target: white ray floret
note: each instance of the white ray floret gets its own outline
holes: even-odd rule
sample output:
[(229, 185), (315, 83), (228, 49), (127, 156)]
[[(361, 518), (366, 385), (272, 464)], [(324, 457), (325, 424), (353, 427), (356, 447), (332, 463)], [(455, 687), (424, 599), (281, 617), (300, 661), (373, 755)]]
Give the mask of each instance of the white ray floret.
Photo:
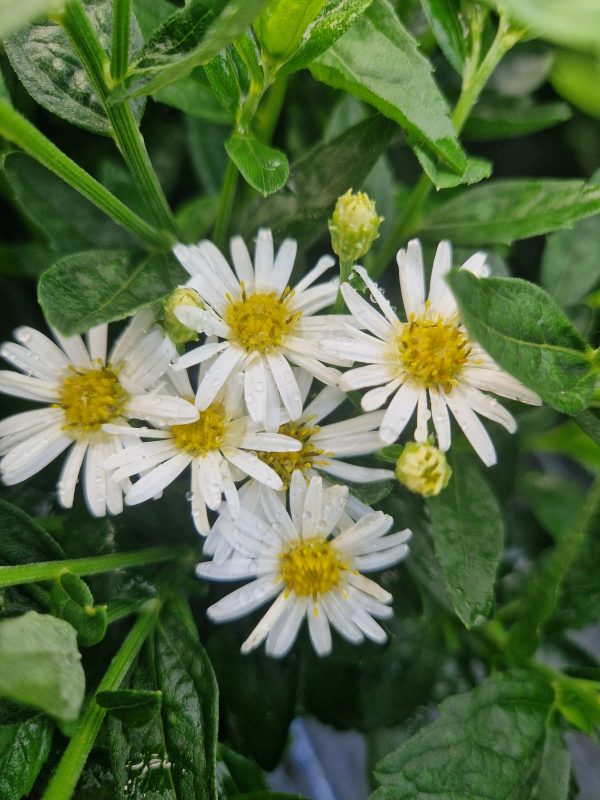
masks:
[[(217, 356), (198, 390), (196, 401), (200, 410), (207, 409), (231, 375), (242, 374), (244, 379), (244, 395), (249, 415), (270, 430), (276, 430), (280, 423), (278, 412), (282, 403), (291, 419), (296, 419), (302, 412), (302, 397), (290, 363), (297, 365), (326, 384), (335, 385), (340, 373), (322, 363), (319, 343), (325, 332), (338, 329), (348, 317), (315, 314), (331, 305), (337, 293), (337, 281), (332, 281), (315, 285), (315, 281), (335, 263), (333, 257), (325, 256), (291, 290), (289, 284), (296, 252), (296, 242), (286, 238), (275, 256), (271, 231), (262, 229), (258, 232), (254, 264), (241, 237), (231, 239), (233, 270), (216, 246), (208, 240), (190, 246), (179, 244), (174, 247), (175, 255), (192, 277), (187, 284), (199, 293), (206, 305), (203, 309), (183, 305), (175, 308), (175, 314), (183, 324), (199, 332), (218, 337), (222, 341), (203, 344), (182, 356), (175, 366), (182, 369)], [(352, 363), (345, 357), (329, 359), (331, 364), (347, 366)]]
[(80, 471), (84, 473), (84, 496), (90, 512), (95, 516), (119, 513), (123, 506), (123, 491), (130, 486), (129, 481), (112, 482), (106, 470), (104, 462), (124, 448), (124, 436), (102, 430), (105, 423), (125, 424), (126, 419), (135, 418), (157, 424), (192, 422), (198, 415), (197, 409), (187, 400), (148, 391), (169, 367), (176, 350), (154, 323), (153, 313), (146, 309), (134, 317), (118, 339), (107, 358), (107, 324), (89, 330), (86, 344), (80, 336), (65, 337), (53, 330), (57, 344), (35, 329), (23, 326), (15, 330), (15, 342), (4, 342), (0, 348), (0, 355), (24, 374), (0, 370), (0, 392), (50, 405), (45, 408), (17, 414), (0, 421), (0, 476), (4, 482), (11, 485), (22, 481), (37, 473), (64, 451), (70, 448), (58, 484), (58, 499), (63, 507), (71, 508)]
[[(459, 317), (458, 307), (445, 278), (452, 266), (451, 243), (443, 241), (438, 246), (432, 270), (429, 296), (426, 301), (422, 251), (418, 240), (411, 240), (406, 250), (400, 250), (397, 255), (400, 285), (407, 321), (401, 321), (381, 290), (361, 267), (356, 268), (382, 313), (373, 308), (349, 283), (340, 287), (356, 326), (346, 326), (346, 336), (324, 340), (323, 349), (337, 360), (344, 352), (365, 365), (346, 371), (338, 383), (342, 390), (347, 391), (371, 387), (361, 399), (365, 412), (380, 408), (391, 398), (380, 423), (379, 434), (384, 443), (394, 443), (416, 411), (417, 424), (414, 435), (417, 442), (427, 441), (429, 424), (432, 420), (440, 449), (446, 452), (451, 442), (450, 412), (483, 462), (490, 467), (497, 461), (494, 445), (479, 417), (484, 417), (499, 423), (511, 433), (516, 430), (516, 420), (488, 392), (534, 405), (541, 404), (539, 396), (501, 368), (469, 335)], [(460, 267), (482, 278), (489, 274), (484, 253), (475, 253)], [(366, 328), (371, 334), (358, 329)]]
[[(172, 425), (158, 430), (109, 426), (108, 430), (150, 441), (140, 441), (111, 458), (108, 463), (116, 480), (125, 480), (136, 474), (142, 475), (127, 493), (125, 500), (127, 505), (134, 505), (157, 496), (187, 468), (191, 467), (191, 489), (189, 494), (195, 527), (204, 536), (210, 531), (207, 508), (216, 511), (221, 507), (223, 495), (231, 517), (238, 515), (240, 503), (235, 482), (250, 477), (276, 490), (282, 488), (282, 481), (275, 471), (256, 455), (257, 450), (293, 451), (300, 448), (300, 443), (290, 437), (261, 430), (245, 412), (242, 400), (243, 384), (240, 374), (231, 377), (208, 407), (200, 411), (198, 419), (192, 423)], [(194, 392), (186, 372), (172, 372), (166, 377), (183, 397), (194, 397)], [(207, 376), (200, 375), (200, 384)]]
[(243, 506), (235, 521), (222, 516), (222, 532), (234, 550), (227, 560), (206, 562), (197, 565), (197, 575), (219, 581), (253, 578), (252, 582), (224, 597), (208, 609), (208, 616), (217, 623), (237, 619), (273, 600), (271, 606), (242, 646), (242, 653), (248, 653), (266, 641), (266, 653), (275, 657), (283, 657), (290, 649), (305, 618), (314, 649), (321, 656), (329, 654), (332, 646), (330, 625), (352, 643), (361, 643), (365, 637), (379, 643), (386, 641), (386, 633), (376, 620), (392, 617), (391, 594), (360, 573), (385, 569), (399, 563), (408, 553), (409, 529), (386, 536), (394, 520), (380, 511), (368, 513), (354, 523), (345, 512), (348, 494), (347, 487), (336, 485), (324, 489), (322, 478), (314, 475), (308, 483), (300, 471), (294, 471), (290, 487), (288, 512), (279, 494), (272, 492), (265, 493), (268, 502), (256, 504), (253, 512)]

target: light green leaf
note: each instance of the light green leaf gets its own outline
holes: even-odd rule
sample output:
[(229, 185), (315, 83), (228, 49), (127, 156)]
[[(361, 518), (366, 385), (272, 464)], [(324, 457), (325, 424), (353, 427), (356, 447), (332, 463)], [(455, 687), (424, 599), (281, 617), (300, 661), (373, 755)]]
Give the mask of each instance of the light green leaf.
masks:
[(54, 583), (51, 594), (51, 606), (53, 615), (65, 620), (74, 627), (77, 632), (79, 643), (84, 647), (96, 644), (104, 638), (107, 627), (107, 609), (105, 605), (95, 607), (93, 596), (87, 584), (77, 575), (65, 573)]
[(528, 451), (536, 453), (550, 453), (570, 457), (592, 472), (600, 473), (600, 442), (591, 437), (579, 423), (582, 417), (593, 423), (594, 417), (594, 409), (589, 409), (573, 420), (569, 420), (546, 432), (526, 438), (523, 444)]
[(600, 187), (573, 180), (511, 180), (492, 181), (481, 186), (466, 190), (456, 197), (439, 206), (419, 224), (419, 231), (436, 240), (447, 237), (457, 244), (479, 245), (508, 244), (516, 240), (570, 227), (577, 220), (600, 213)]
[(52, 741), (53, 726), (49, 719), (38, 715), (22, 722), (0, 726), (0, 800), (19, 800), (23, 797), (28, 796), (42, 767), (48, 758)]
[(371, 796), (371, 800), (429, 800), (436, 798), (503, 800), (530, 800), (531, 792), (538, 781), (542, 767), (547, 733), (547, 722), (554, 698), (551, 688), (528, 673), (515, 672), (495, 675), (470, 692), (447, 699), (440, 706), (440, 718), (417, 733), (375, 767), (375, 776), (384, 785)]
[(598, 55), (590, 55), (569, 51), (560, 51), (555, 54), (549, 78), (552, 85), (558, 94), (578, 109), (595, 118), (600, 120), (600, 59)]
[(465, 33), (458, 11), (458, 4), (450, 0), (420, 0), (431, 29), (440, 48), (449, 62), (458, 74), (462, 76), (466, 56)]
[(73, 627), (63, 620), (31, 611), (21, 616), (0, 621), (0, 695), (12, 701), (35, 707), (62, 722), (70, 722), (78, 717), (85, 691), (85, 677), (77, 647), (77, 634)]
[(504, 98), (500, 95), (481, 99), (469, 116), (463, 131), (464, 139), (474, 141), (490, 141), (519, 137), (540, 131), (557, 125), (571, 118), (573, 114), (567, 104), (559, 102), (535, 104), (528, 98)]
[(217, 197), (210, 196), (199, 196), (188, 201), (180, 208), (176, 211), (176, 221), (182, 236), (182, 241), (186, 243), (194, 243), (206, 236), (215, 221), (217, 205)]
[(597, 49), (600, 45), (600, 6), (593, 0), (570, 0), (566, 3), (562, 0), (546, 0), (542, 3), (537, 0), (497, 0), (497, 4), (510, 12), (516, 21), (531, 28), (531, 32), (558, 43), (586, 49)]
[(547, 404), (568, 414), (578, 414), (590, 405), (593, 393), (595, 380), (588, 346), (554, 300), (539, 287), (524, 280), (511, 278), (495, 278), (479, 279), (465, 270), (452, 272), (448, 277), (448, 281), (458, 302), (462, 317), (470, 333), (501, 367), (538, 393)]
[[(6, 52), (19, 78), (31, 96), (42, 106), (54, 114), (69, 122), (99, 134), (110, 136), (112, 130), (102, 104), (89, 83), (85, 71), (66, 34), (58, 24), (47, 20), (26, 26), (5, 41)], [(104, 48), (110, 53), (112, 37), (112, 0), (85, 0), (86, 10)], [(134, 16), (130, 29), (130, 51), (134, 57), (142, 45), (141, 35)], [(131, 105), (138, 124), (144, 112), (144, 102), (137, 100)]]
[(59, 11), (64, 5), (65, 0), (21, 0), (21, 2), (14, 2), (14, 0), (0, 0), (0, 36), (6, 36), (24, 25), (31, 20), (43, 15)]
[(326, 0), (269, 0), (254, 23), (254, 29), (262, 51), (272, 58), (276, 63), (286, 61), (298, 48), (310, 23), (318, 16)]
[(471, 458), (450, 458), (453, 474), (446, 489), (436, 497), (428, 498), (427, 503), (432, 522), (432, 530), (436, 555), (442, 566), (447, 591), (457, 614), (466, 626), (470, 627), (480, 622), (489, 615), (493, 601), (494, 582), (503, 546), (504, 533), (501, 512), (497, 501), (489, 485)]
[(67, 256), (55, 263), (41, 278), (38, 288), (38, 297), (48, 322), (67, 335), (85, 331), (98, 324), (124, 318), (170, 293), (183, 279), (184, 273), (170, 252), (153, 254), (130, 250), (94, 250)]
[(216, 97), (210, 85), (202, 68), (197, 68), (186, 77), (156, 92), (152, 96), (155, 101), (159, 102), (178, 109), (191, 116), (217, 123), (229, 123), (229, 117)]
[(470, 185), (490, 177), (492, 170), (492, 165), (490, 161), (481, 158), (469, 157), (465, 170), (459, 175), (431, 157), (425, 149), (415, 145), (414, 151), (424, 171), (438, 190), (452, 188), (464, 184)]
[(174, 9), (172, 4), (167, 0), (134, 0), (133, 6), (136, 17), (140, 26), (144, 41), (148, 41), (159, 26), (172, 14)]
[(289, 164), (285, 154), (262, 143), (251, 134), (241, 134), (236, 132), (225, 142), (225, 147), (229, 156), (238, 168), (245, 180), (265, 197), (281, 189), (286, 183), (289, 173)]
[(122, 689), (118, 690), (98, 692), (95, 697), (96, 703), (118, 719), (133, 727), (143, 727), (153, 720), (160, 712), (162, 700), (162, 693), (158, 690)]
[(235, 47), (229, 46), (216, 55), (204, 68), (206, 76), (215, 95), (231, 120), (235, 120), (250, 87), (250, 76), (248, 68), (239, 55)]
[(531, 800), (568, 800), (570, 784), (570, 757), (561, 732), (557, 727), (549, 725), (546, 737), (539, 776), (531, 794)]
[(457, 140), (454, 127), (449, 117), (447, 104), (432, 77), (430, 64), (419, 52), (415, 41), (402, 25), (388, 0), (376, 0), (357, 21), (350, 30), (309, 67), (316, 78), (338, 89), (342, 89), (373, 105), (400, 125), (412, 142), (425, 148), (458, 174), (463, 174), (468, 162)]
[(207, 62), (244, 31), (261, 10), (267, 0), (191, 0), (186, 6), (175, 11), (156, 31), (145, 46), (123, 82), (112, 93), (112, 102), (118, 102), (128, 97), (152, 93), (186, 76), (195, 67)]

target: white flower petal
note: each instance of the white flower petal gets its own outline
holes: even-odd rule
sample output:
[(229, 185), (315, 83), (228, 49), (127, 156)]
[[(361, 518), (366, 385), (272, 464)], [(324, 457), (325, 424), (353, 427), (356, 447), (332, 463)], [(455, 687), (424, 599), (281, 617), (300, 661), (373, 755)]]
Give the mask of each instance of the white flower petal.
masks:
[(393, 327), (397, 327), (399, 323), (398, 317), (391, 305), (379, 287), (370, 277), (364, 267), (356, 265), (353, 269), (362, 279), (369, 290), (372, 297)]
[(452, 247), (450, 242), (446, 241), (441, 241), (438, 246), (434, 258), (430, 282), (430, 289), (428, 298), (430, 306), (430, 311), (437, 313), (444, 317), (449, 315), (445, 309), (445, 300), (448, 298), (453, 301), (452, 295), (445, 279), (452, 266)]
[(71, 437), (65, 435), (60, 425), (52, 425), (38, 432), (28, 439), (17, 444), (0, 462), (0, 471), (2, 475), (2, 480), (8, 485), (13, 485), (27, 479), (41, 470), (71, 445), (73, 441)]
[(341, 287), (341, 291), (348, 308), (358, 323), (384, 341), (390, 340), (394, 335), (394, 326), (383, 316), (372, 307), (366, 300), (361, 297), (355, 289), (348, 284), (344, 283)]
[(307, 483), (301, 471), (296, 469), (292, 474), (292, 477), (290, 482), (289, 497), (290, 512), (293, 523), (297, 531), (302, 531), (302, 517), (304, 506), (305, 497), (307, 489)]
[(347, 601), (342, 598), (334, 591), (320, 597), (320, 605), (325, 611), (330, 622), (343, 637), (354, 644), (360, 644), (364, 639), (363, 634), (351, 619), (349, 614), (350, 608)]
[(322, 479), (316, 475), (309, 482), (304, 500), (304, 506), (302, 516), (302, 534), (303, 538), (308, 539), (314, 537), (318, 532), (318, 526), (321, 516), (323, 489)]
[(494, 398), (467, 384), (460, 385), (460, 393), (476, 413), (486, 418), (499, 423), (510, 433), (514, 433), (517, 428), (517, 422), (511, 413), (506, 409)]
[(198, 483), (206, 504), (211, 510), (218, 510), (221, 503), (222, 495), (222, 477), (220, 465), (223, 458), (220, 453), (212, 451), (197, 459), (198, 467)]
[(423, 258), (421, 246), (419, 240), (414, 239), (408, 242), (407, 250), (400, 250), (396, 258), (398, 266), (401, 292), (407, 320), (413, 315), (417, 317), (423, 315), (425, 308), (425, 296)]
[(428, 408), (427, 399), (427, 390), (422, 390), (419, 394), (417, 405), (417, 423), (414, 436), (416, 442), (425, 442), (428, 437), (428, 421), (431, 415)]
[(229, 461), (240, 469), (246, 474), (274, 489), (280, 489), (282, 485), (281, 479), (273, 469), (259, 459), (255, 454), (231, 447), (222, 448), (222, 453)]
[(106, 484), (107, 476), (104, 467), (104, 449), (101, 442), (90, 442), (86, 452), (84, 471), (84, 495), (87, 507), (92, 516), (97, 517), (102, 517), (106, 515), (106, 494), (107, 496)]
[(369, 412), (379, 408), (386, 402), (388, 398), (401, 384), (404, 379), (404, 374), (403, 376), (395, 378), (388, 383), (370, 390), (364, 395), (361, 401), (361, 406), (365, 412)]
[(230, 241), (230, 252), (235, 271), (239, 280), (245, 284), (246, 288), (253, 287), (255, 282), (255, 276), (251, 258), (246, 244), (241, 236), (235, 236)]
[[(302, 413), (301, 420), (305, 421), (313, 425), (318, 423), (326, 417), (342, 404), (346, 398), (345, 393), (340, 389), (334, 386), (327, 386), (320, 391)], [(304, 397), (304, 393), (301, 388), (301, 393)], [(307, 375), (307, 373), (302, 374)]]
[(290, 650), (297, 636), (299, 629), (306, 614), (308, 603), (308, 598), (301, 597), (296, 599), (288, 608), (288, 614), (282, 614), (272, 626), (267, 638), (266, 645), (266, 653), (276, 658), (283, 658)]
[(40, 356), (28, 348), (13, 342), (4, 342), (0, 347), (0, 356), (7, 361), (14, 367), (29, 376), (53, 383), (57, 381), (58, 376), (66, 371), (67, 367), (62, 367), (57, 368), (55, 364), (51, 362), (48, 363)]
[(127, 326), (119, 336), (116, 341), (111, 350), (108, 362), (116, 367), (120, 366), (125, 356), (131, 353), (151, 330), (153, 326), (155, 317), (154, 312), (149, 308), (145, 308), (135, 314)]
[(270, 230), (266, 229), (259, 229), (257, 236), (254, 264), (255, 268), (255, 283), (254, 290), (257, 292), (265, 292), (273, 289), (273, 284), (272, 279), (274, 260), (274, 252), (272, 235)]
[(337, 385), (340, 375), (339, 371), (325, 366), (315, 358), (304, 356), (295, 351), (286, 353), (288, 359), (302, 368), (326, 385)]
[(372, 386), (376, 386), (387, 383), (395, 379), (394, 372), (387, 363), (373, 363), (347, 371), (341, 377), (339, 382), (340, 388), (347, 392)]
[(329, 460), (326, 466), (319, 467), (322, 471), (337, 478), (347, 481), (359, 484), (386, 480), (390, 480), (394, 478), (394, 472), (389, 470), (371, 468), (354, 465), (335, 460)]
[(200, 410), (205, 410), (213, 401), (231, 374), (240, 364), (243, 360), (245, 356), (244, 352), (239, 348), (230, 344), (218, 357), (214, 363), (210, 367), (199, 386), (196, 397), (196, 402)]
[[(259, 646), (267, 637), (272, 628), (284, 612), (286, 612), (293, 600), (285, 592), (281, 592), (275, 601), (243, 644), (241, 648), (242, 654), (247, 654)], [(282, 584), (275, 584), (275, 593), (280, 590)], [(258, 607), (258, 604), (253, 607)], [(211, 609), (206, 612), (209, 613)]]
[(492, 440), (480, 420), (464, 398), (454, 390), (445, 395), (445, 401), (465, 435), (478, 455), (487, 467), (495, 464), (497, 459), (495, 449)]
[(265, 421), (267, 406), (265, 363), (263, 357), (257, 354), (247, 365), (244, 375), (244, 395), (248, 412), (254, 421), (261, 423)]
[(408, 381), (399, 388), (386, 411), (380, 427), (380, 434), (382, 441), (388, 444), (395, 442), (399, 435), (404, 430), (414, 411), (421, 393), (425, 392), (426, 390), (416, 386), (412, 382)]
[(302, 413), (302, 397), (293, 371), (285, 357), (279, 352), (274, 351), (266, 355), (267, 362), (276, 384), (283, 404), (292, 420), (298, 419)]
[(63, 508), (71, 508), (73, 504), (74, 494), (82, 465), (88, 446), (88, 441), (76, 441), (65, 459), (57, 486), (57, 493), (59, 502)]
[(38, 355), (46, 367), (55, 370), (55, 375), (61, 371), (66, 370), (69, 366), (70, 362), (64, 351), (45, 335), (33, 328), (26, 326), (20, 326), (14, 332), (15, 339), (22, 345), (26, 347), (36, 355)]
[(87, 341), (87, 347), (91, 359), (100, 361), (102, 364), (106, 363), (107, 351), (108, 324), (101, 324), (90, 329), (86, 335)]
[(314, 267), (298, 282), (294, 288), (294, 293), (297, 296), (306, 290), (310, 286), (325, 272), (335, 264), (335, 259), (329, 255), (320, 257), (315, 267)]
[(155, 425), (184, 424), (196, 421), (199, 415), (198, 410), (194, 405), (185, 399), (166, 395), (154, 395), (153, 394), (132, 396), (128, 402), (124, 413), (129, 417), (148, 421)]
[(500, 396), (533, 405), (541, 405), (541, 399), (538, 394), (526, 387), (515, 378), (507, 373), (499, 369), (491, 369), (466, 366), (462, 374), (467, 382), (476, 387), (485, 391), (490, 391)]
[(286, 238), (281, 245), (276, 255), (271, 278), (271, 285), (278, 294), (282, 294), (288, 285), (293, 268), (297, 250), (297, 244), (295, 240)]
[(0, 421), (0, 437), (5, 437), (16, 434), (25, 434), (25, 437), (29, 436), (35, 429), (47, 427), (62, 423), (63, 417), (63, 409), (48, 407), (38, 409), (19, 413), (8, 417)]
[(448, 412), (443, 393), (436, 389), (432, 388), (429, 391), (433, 424), (435, 429), (439, 448), (445, 452), (449, 449), (451, 442), (451, 430)]
[(13, 396), (36, 401), (55, 402), (59, 399), (59, 388), (55, 382), (43, 381), (37, 378), (6, 370), (0, 370), (0, 392)]
[(152, 498), (176, 479), (192, 460), (191, 456), (185, 453), (180, 453), (155, 467), (148, 472), (136, 482), (126, 496), (125, 501), (127, 505), (135, 505)]
[(51, 327), (52, 334), (72, 363), (76, 366), (91, 366), (90, 361), (90, 356), (86, 348), (82, 339), (79, 335), (68, 337), (63, 336), (59, 331)]
[(318, 655), (322, 657), (330, 654), (332, 649), (332, 642), (330, 629), (325, 611), (316, 603), (313, 609), (309, 607), (306, 613), (308, 625), (309, 635), (315, 651)]

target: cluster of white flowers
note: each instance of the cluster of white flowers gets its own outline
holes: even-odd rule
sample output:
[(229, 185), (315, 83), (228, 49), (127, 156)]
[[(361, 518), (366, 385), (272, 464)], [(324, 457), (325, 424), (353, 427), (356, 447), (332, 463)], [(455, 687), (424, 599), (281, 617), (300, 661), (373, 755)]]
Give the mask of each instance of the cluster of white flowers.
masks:
[[(496, 462), (493, 444), (477, 414), (515, 430), (515, 420), (486, 391), (534, 404), (540, 398), (504, 372), (469, 337), (444, 278), (452, 263), (450, 245), (441, 242), (434, 261), (429, 299), (425, 300), (423, 262), (419, 242), (413, 241), (397, 255), (406, 321), (402, 321), (363, 268), (355, 267), (381, 314), (347, 283), (340, 288), (351, 315), (318, 314), (334, 302), (339, 282), (315, 283), (335, 262), (327, 255), (290, 290), (297, 244), (286, 239), (275, 255), (270, 230), (258, 232), (254, 264), (241, 237), (231, 240), (233, 268), (209, 240), (173, 250), (191, 277), (173, 310), (178, 323), (201, 335), (200, 343), (180, 357), (149, 308), (136, 314), (107, 355), (107, 325), (89, 330), (86, 341), (51, 331), (57, 343), (29, 327), (15, 330), (16, 343), (3, 343), (0, 354), (20, 371), (0, 371), (0, 391), (48, 405), (0, 421), (0, 476), (10, 485), (31, 477), (69, 447), (57, 487), (61, 505), (71, 507), (80, 471), (89, 512), (98, 517), (156, 497), (189, 466), (192, 519), (212, 560), (199, 564), (197, 573), (212, 580), (254, 579), (210, 607), (207, 614), (216, 622), (237, 618), (276, 598), (242, 648), (245, 653), (266, 641), (266, 652), (279, 657), (288, 652), (305, 617), (314, 649), (323, 656), (331, 650), (330, 624), (348, 641), (385, 641), (386, 634), (375, 619), (391, 616), (391, 595), (361, 573), (391, 567), (407, 556), (410, 530), (388, 534), (393, 518), (362, 504), (334, 479), (356, 484), (393, 478), (394, 472), (347, 463), (345, 459), (369, 454), (396, 440), (417, 408), (416, 443), (428, 440), (430, 419), (441, 451), (450, 447), (450, 411), (482, 460), (488, 465)], [(326, 425), (320, 423), (344, 402), (347, 391), (370, 387), (361, 400), (365, 413)], [(485, 257), (477, 253), (462, 267), (480, 276), (486, 274)], [(195, 392), (186, 370), (199, 365)], [(326, 385), (309, 400), (314, 379)], [(449, 471), (436, 481), (440, 488), (448, 481)]]

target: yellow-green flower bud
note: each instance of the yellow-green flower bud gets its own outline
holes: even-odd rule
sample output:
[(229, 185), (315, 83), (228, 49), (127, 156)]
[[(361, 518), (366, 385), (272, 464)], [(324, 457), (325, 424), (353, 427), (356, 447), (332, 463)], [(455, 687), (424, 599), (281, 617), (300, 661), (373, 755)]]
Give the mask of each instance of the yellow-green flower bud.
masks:
[(346, 193), (339, 197), (331, 218), (328, 223), (333, 249), (338, 256), (342, 264), (352, 264), (367, 253), (379, 235), (379, 227), (384, 218), (377, 215), (375, 203), (365, 192), (359, 192), (354, 195), (351, 188)]
[(431, 444), (425, 443), (410, 442), (404, 446), (403, 450), (396, 464), (395, 474), (399, 482), (411, 491), (426, 497), (438, 495), (447, 485), (452, 473), (451, 469), (443, 452)]
[(184, 305), (200, 308), (204, 308), (204, 304), (196, 291), (190, 288), (182, 287), (178, 287), (163, 302), (163, 307), (162, 324), (165, 332), (174, 344), (178, 345), (197, 340), (199, 335), (192, 329), (186, 326), (178, 320), (174, 312), (176, 307)]

